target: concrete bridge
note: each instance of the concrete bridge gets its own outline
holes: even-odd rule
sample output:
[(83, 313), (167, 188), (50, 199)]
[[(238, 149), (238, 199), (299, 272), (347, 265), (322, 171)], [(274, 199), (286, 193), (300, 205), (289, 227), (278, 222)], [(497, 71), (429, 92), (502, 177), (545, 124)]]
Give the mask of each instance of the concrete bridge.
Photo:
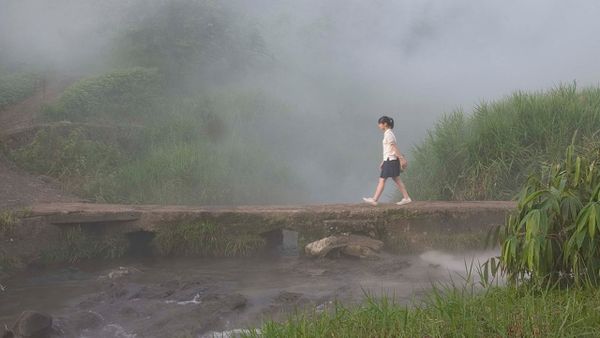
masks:
[(458, 202), (423, 201), (399, 207), (393, 204), (374, 207), (362, 204), (319, 205), (301, 206), (258, 206), (220, 207), (94, 204), (86, 203), (57, 203), (33, 205), (25, 219), (26, 223), (38, 227), (65, 228), (76, 225), (84, 225), (89, 228), (100, 228), (117, 233), (155, 232), (161, 227), (174, 225), (183, 222), (209, 222), (222, 228), (227, 234), (266, 234), (283, 229), (297, 232), (301, 241), (309, 241), (336, 233), (361, 233), (384, 240), (389, 250), (412, 251), (434, 248), (443, 249), (469, 249), (478, 247), (490, 228), (504, 223), (507, 214), (516, 207), (514, 202), (500, 201)]
[[(496, 201), (474, 202), (429, 202), (413, 202), (406, 206), (382, 205), (375, 207), (362, 204), (351, 205), (203, 207), (185, 206), (123, 205), (80, 203), (62, 203), (38, 204), (17, 212), (18, 222), (11, 225), (0, 224), (0, 282), (7, 272), (33, 265), (59, 264), (78, 261), (82, 259), (117, 257), (124, 254), (140, 254), (172, 255), (172, 252), (160, 251), (165, 239), (171, 247), (184, 247), (188, 245), (216, 248), (231, 248), (252, 247), (250, 253), (276, 247), (297, 250), (310, 242), (333, 234), (348, 233), (365, 235), (382, 240), (386, 252), (415, 253), (431, 249), (450, 251), (476, 250), (484, 248), (484, 240), (492, 227), (503, 224), (506, 217), (516, 206), (513, 202)], [(210, 237), (198, 236), (198, 229), (212, 228)], [(209, 253), (205, 255), (238, 255), (234, 251)]]

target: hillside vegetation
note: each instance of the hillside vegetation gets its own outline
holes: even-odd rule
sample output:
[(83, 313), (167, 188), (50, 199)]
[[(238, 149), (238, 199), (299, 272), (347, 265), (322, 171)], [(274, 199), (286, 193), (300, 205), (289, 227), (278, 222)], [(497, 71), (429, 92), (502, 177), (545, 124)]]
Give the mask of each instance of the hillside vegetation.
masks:
[(40, 77), (37, 73), (22, 71), (2, 71), (0, 68), (0, 109), (3, 109), (24, 99), (33, 94), (40, 83)]
[(90, 74), (68, 87), (56, 102), (44, 108), (42, 119), (46, 122), (62, 122), (61, 126), (43, 129), (28, 142), (8, 150), (11, 159), (28, 171), (57, 178), (67, 189), (91, 200), (101, 202), (191, 204), (232, 204), (285, 203), (291, 195), (297, 201), (303, 193), (284, 162), (274, 156), (277, 145), (266, 141), (260, 132), (268, 121), (286, 112), (284, 106), (262, 92), (239, 84), (245, 68), (264, 62), (264, 46), (258, 33), (238, 15), (210, 1), (167, 2), (152, 11), (146, 9), (114, 38), (111, 66), (99, 73)]
[(285, 200), (286, 187), (293, 183), (285, 167), (275, 161), (261, 143), (260, 139), (246, 131), (245, 126), (254, 123), (268, 103), (256, 93), (220, 93), (183, 97), (164, 96), (157, 93), (160, 81), (154, 69), (134, 68), (85, 79), (68, 88), (57, 103), (45, 109), (48, 120), (84, 122), (69, 128), (48, 128), (39, 132), (31, 142), (11, 151), (11, 157), (28, 171), (59, 178), (67, 188), (95, 201), (139, 203), (198, 203), (223, 204), (256, 202), (263, 203)]
[(456, 111), (443, 117), (429, 133), (425, 140), (413, 149), (413, 162), (408, 173), (408, 184), (417, 199), (475, 200), (512, 199), (530, 174), (538, 169), (543, 162), (557, 162), (562, 156), (566, 147), (573, 140), (575, 145), (584, 145), (594, 141), (600, 128), (600, 87), (578, 89), (574, 84), (561, 86), (551, 90), (531, 93), (519, 92), (500, 100), (482, 103), (476, 106), (472, 114)]

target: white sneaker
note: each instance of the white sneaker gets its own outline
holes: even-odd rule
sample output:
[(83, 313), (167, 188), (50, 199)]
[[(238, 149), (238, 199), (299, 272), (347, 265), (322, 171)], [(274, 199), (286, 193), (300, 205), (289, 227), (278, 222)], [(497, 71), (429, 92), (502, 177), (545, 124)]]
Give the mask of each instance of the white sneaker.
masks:
[(377, 206), (378, 204), (379, 203), (372, 198), (369, 198), (363, 197), (363, 201), (366, 203), (371, 204), (373, 206)]
[(410, 198), (403, 198), (401, 201), (396, 203), (398, 205), (404, 205), (412, 202), (412, 199)]

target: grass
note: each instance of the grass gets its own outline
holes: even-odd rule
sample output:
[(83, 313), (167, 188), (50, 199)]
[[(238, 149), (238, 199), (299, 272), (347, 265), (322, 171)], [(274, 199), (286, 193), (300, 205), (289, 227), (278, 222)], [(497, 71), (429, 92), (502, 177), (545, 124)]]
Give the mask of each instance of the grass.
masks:
[(129, 242), (123, 234), (115, 234), (107, 235), (93, 232), (80, 226), (76, 226), (62, 230), (61, 238), (54, 243), (53, 247), (46, 250), (41, 254), (42, 262), (48, 264), (74, 263), (90, 259), (115, 259), (124, 256), (127, 252), (129, 248)]
[(438, 286), (422, 301), (413, 306), (400, 304), (394, 301), (392, 297), (375, 298), (369, 295), (361, 305), (348, 307), (337, 304), (332, 310), (319, 313), (297, 314), (284, 323), (265, 322), (259, 330), (242, 336), (251, 337), (576, 337), (596, 337), (600, 335), (600, 289), (579, 289), (559, 290), (501, 287), (490, 287), (478, 292), (474, 289), (454, 287), (442, 287)]
[[(19, 219), (17, 212), (11, 211), (2, 211), (0, 214), (0, 243), (12, 241), (12, 239), (16, 233), (16, 226), (18, 225)], [(24, 265), (20, 258), (8, 251), (6, 245), (0, 245), (0, 277), (3, 273), (7, 273), (16, 269), (22, 268)]]
[(77, 187), (84, 191), (89, 190), (94, 181), (99, 179), (103, 176), (109, 176), (113, 174), (116, 166), (123, 161), (123, 155), (116, 144), (112, 144), (91, 138), (83, 128), (76, 128), (66, 132), (59, 128), (49, 128), (39, 131), (30, 143), (11, 152), (10, 157), (30, 172), (38, 173), (58, 178), (66, 183), (67, 187)]
[(247, 256), (252, 254), (263, 248), (266, 243), (264, 239), (258, 235), (232, 233), (224, 231), (221, 227), (213, 223), (203, 222), (174, 222), (176, 223), (166, 224), (159, 228), (153, 240), (153, 245), (160, 256), (184, 256), (217, 257)]
[(565, 85), (543, 92), (517, 92), (506, 98), (492, 102), (484, 102), (475, 107), (472, 114), (456, 111), (440, 119), (424, 141), (413, 149), (413, 160), (407, 172), (407, 185), (411, 186), (411, 193), (418, 199), (482, 200), (489, 199), (510, 199), (516, 194), (531, 172), (536, 172), (542, 162), (555, 162), (562, 157), (564, 149), (570, 144), (575, 134), (575, 145), (581, 146), (594, 141), (600, 128), (600, 87), (591, 87), (580, 89), (574, 85)]
[(18, 218), (15, 212), (11, 211), (2, 211), (0, 214), (0, 238), (6, 238), (12, 236), (14, 232), (14, 228), (18, 222)]

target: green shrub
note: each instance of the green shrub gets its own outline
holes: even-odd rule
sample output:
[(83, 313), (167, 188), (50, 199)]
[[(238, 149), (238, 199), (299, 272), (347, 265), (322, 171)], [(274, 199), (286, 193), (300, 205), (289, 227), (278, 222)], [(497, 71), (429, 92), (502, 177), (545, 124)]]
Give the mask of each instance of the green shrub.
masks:
[(81, 128), (75, 128), (68, 132), (59, 128), (48, 128), (37, 133), (32, 142), (22, 147), (10, 151), (9, 156), (20, 166), (30, 172), (55, 177), (63, 183), (66, 189), (86, 197), (101, 201), (106, 201), (105, 195), (110, 196), (114, 188), (111, 184), (112, 178), (124, 161), (124, 157), (117, 145), (95, 140), (86, 134), (85, 130)]
[(52, 120), (64, 119), (74, 121), (102, 121), (115, 123), (121, 121), (134, 121), (155, 113), (161, 91), (161, 79), (157, 69), (136, 67), (128, 69), (115, 71), (99, 76), (81, 80), (65, 90), (58, 102), (54, 105), (47, 107), (45, 112), (47, 117)]
[(40, 83), (40, 78), (37, 74), (31, 73), (15, 73), (11, 74), (0, 74), (0, 110), (12, 104), (14, 104), (34, 94)]
[(31, 143), (13, 151), (12, 156), (16, 161), (30, 171), (56, 177), (79, 177), (92, 176), (96, 173), (111, 169), (121, 163), (121, 155), (115, 146), (90, 139), (82, 128), (76, 128), (66, 133), (62, 130), (57, 128), (49, 128), (38, 132)]
[(511, 199), (516, 194), (531, 172), (539, 168), (539, 163), (557, 161), (571, 141), (572, 136), (577, 132), (576, 145), (582, 145), (600, 130), (600, 87), (591, 87), (579, 91), (573, 85), (560, 87), (546, 92), (528, 93), (518, 92), (507, 98), (477, 106), (470, 117), (458, 111), (443, 118), (430, 132), (425, 141), (414, 148), (412, 162), (407, 173), (407, 182), (414, 196), (421, 199), (477, 200), (482, 199)]
[(519, 195), (517, 213), (509, 218), (501, 233), (502, 248), (500, 260), (501, 268), (513, 282), (531, 281), (535, 283), (570, 283), (599, 285), (600, 278), (600, 146), (596, 145), (577, 151), (575, 146), (568, 146), (564, 160), (557, 164), (545, 166), (541, 173), (530, 177)]

